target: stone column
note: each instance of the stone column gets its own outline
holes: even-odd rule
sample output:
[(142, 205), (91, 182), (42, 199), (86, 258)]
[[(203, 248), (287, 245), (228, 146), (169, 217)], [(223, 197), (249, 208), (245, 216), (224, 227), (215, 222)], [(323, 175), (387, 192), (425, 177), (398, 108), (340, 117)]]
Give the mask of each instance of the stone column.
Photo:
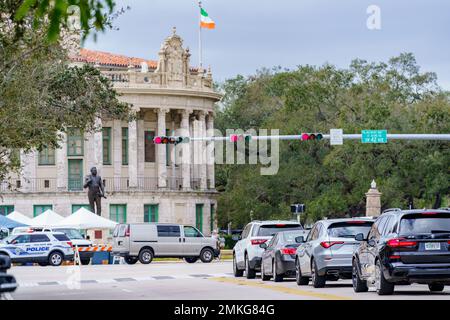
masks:
[[(201, 141), (200, 146), (198, 152), (200, 152), (200, 188), (203, 190), (207, 189), (207, 171), (206, 150), (206, 141)], [(199, 126), (200, 136), (202, 137), (206, 136), (206, 114), (204, 111), (200, 111), (199, 114)]]
[(145, 149), (144, 128), (144, 120), (142, 119), (138, 119), (137, 122), (137, 147), (138, 145), (137, 154), (137, 159), (138, 167), (137, 171), (138, 181), (138, 186), (144, 177), (145, 165)]
[[(112, 146), (113, 164), (114, 182), (113, 187), (114, 185), (114, 191), (120, 191), (122, 185), (121, 181), (122, 163), (122, 126), (120, 120), (113, 120), (112, 137)], [(108, 192), (113, 190), (107, 190)]]
[(366, 194), (366, 216), (375, 217), (376, 217), (380, 216), (381, 212), (381, 195), (383, 194), (378, 191), (377, 186), (375, 180), (373, 180), (371, 184), (371, 187)]
[[(187, 190), (191, 189), (191, 164), (190, 143), (181, 143), (182, 156), (181, 161), (182, 180), (183, 190)], [(193, 110), (188, 109), (180, 111), (182, 117), (180, 125), (180, 135), (190, 137), (190, 133), (189, 118)]]
[[(214, 156), (214, 141), (211, 141), (207, 142), (206, 154), (207, 159), (207, 175), (209, 182), (208, 188), (211, 189), (215, 189), (215, 177)], [(208, 113), (207, 126), (207, 136), (214, 136), (214, 117), (212, 113)]]
[[(166, 150), (166, 145), (162, 144), (156, 145), (157, 153), (157, 161), (158, 183), (158, 188), (166, 188), (167, 186)], [(170, 110), (165, 108), (161, 108), (156, 110), (157, 114), (157, 136), (166, 136), (166, 115)]]
[[(191, 184), (191, 188), (197, 188), (197, 186), (192, 184), (197, 180), (193, 180), (198, 178), (197, 161), (196, 157), (197, 151), (196, 153), (198, 142), (199, 141), (192, 141), (189, 143), (190, 151), (190, 164)], [(191, 137), (198, 136), (198, 133), (196, 129), (197, 120), (195, 115), (190, 116), (189, 127), (190, 135)], [(197, 182), (194, 183), (197, 184)]]
[(25, 192), (33, 192), (37, 191), (33, 186), (37, 186), (36, 177), (36, 169), (37, 151), (31, 151), (27, 153), (21, 150), (20, 153), (20, 158), (22, 170), (21, 181), (21, 190)]
[(57, 181), (57, 191), (62, 192), (67, 191), (68, 175), (68, 171), (67, 148), (67, 137), (66, 133), (61, 133), (62, 140), (60, 143), (60, 148), (56, 149), (55, 153), (56, 159)]
[(94, 134), (94, 161), (100, 176), (102, 175), (103, 159), (103, 137), (102, 126), (102, 122), (101, 118), (97, 118), (96, 123), (96, 128), (98, 128)]
[(137, 120), (132, 120), (134, 121), (129, 122), (128, 131), (128, 142), (129, 146), (128, 155), (128, 166), (129, 184), (129, 188), (138, 188), (138, 151), (137, 128)]

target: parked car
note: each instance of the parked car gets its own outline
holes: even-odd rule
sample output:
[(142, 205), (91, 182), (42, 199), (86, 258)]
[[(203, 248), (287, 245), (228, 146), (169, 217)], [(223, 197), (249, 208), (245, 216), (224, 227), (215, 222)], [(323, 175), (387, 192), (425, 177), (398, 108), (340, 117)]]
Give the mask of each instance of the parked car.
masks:
[[(76, 247), (81, 248), (92, 247), (93, 243), (89, 240), (84, 238), (80, 231), (76, 229), (72, 228), (67, 228), (57, 227), (52, 229), (53, 232), (61, 232), (65, 234), (71, 241), (75, 250)], [(89, 264), (94, 253), (93, 251), (79, 251), (80, 261), (82, 265), (87, 265)]]
[(353, 255), (353, 287), (355, 292), (364, 292), (368, 290), (368, 285), (374, 284), (379, 295), (393, 294), (396, 285), (416, 283), (423, 284), (428, 284), (430, 291), (443, 291), (445, 285), (450, 285), (450, 210), (408, 210), (392, 209), (384, 212), (377, 220), (367, 235), (363, 233), (359, 234), (355, 238), (362, 243)]
[(299, 244), (295, 241), (298, 237), (302, 236), (306, 238), (308, 231), (304, 230), (295, 230), (291, 231), (285, 231), (279, 232), (273, 236), (271, 240), (268, 242), (260, 244), (260, 247), (264, 249), (262, 256), (261, 269), (261, 279), (264, 281), (268, 280), (272, 277), (275, 282), (280, 282), (286, 277), (295, 277), (295, 258), (296, 250)]
[(247, 279), (252, 279), (256, 277), (256, 272), (260, 270), (261, 265), (262, 253), (265, 251), (259, 245), (271, 239), (277, 232), (293, 230), (303, 230), (303, 229), (300, 223), (291, 221), (253, 221), (247, 224), (242, 233), (241, 238), (236, 244), (233, 249), (233, 271), (235, 277), (242, 277), (245, 271)]
[(17, 283), (14, 276), (10, 275), (7, 274), (7, 270), (10, 269), (11, 265), (11, 261), (9, 257), (10, 256), (0, 254), (0, 300), (4, 299), (3, 298), (3, 294), (8, 292), (12, 292), (15, 291), (17, 287)]
[(138, 223), (134, 224), (120, 224), (116, 226), (113, 235), (113, 245), (112, 254), (118, 256), (122, 256), (128, 264), (135, 264), (138, 260), (143, 264), (150, 264), (154, 257), (167, 257), (184, 258), (186, 262), (193, 263), (200, 259), (203, 263), (208, 263), (220, 255), (220, 245), (216, 238), (210, 237), (206, 237), (198, 230), (194, 227), (176, 224), (150, 223)]
[(354, 250), (359, 246), (359, 242), (355, 240), (355, 236), (360, 233), (367, 235), (374, 221), (372, 218), (348, 218), (344, 219), (338, 219), (322, 220), (315, 223), (310, 232), (306, 240), (300, 237), (296, 240), (301, 243), (298, 247), (296, 253), (296, 280), (298, 285), (307, 285), (311, 278), (312, 284), (315, 288), (321, 288), (325, 286), (327, 280), (350, 279), (352, 274), (352, 259)]
[[(12, 234), (26, 233), (43, 232), (61, 232), (65, 234), (71, 241), (74, 248), (91, 247), (93, 245), (91, 241), (87, 239), (85, 239), (78, 229), (73, 228), (57, 227), (17, 227), (13, 229)], [(80, 261), (82, 265), (89, 265), (90, 261), (93, 256), (93, 251), (81, 251), (79, 253), (80, 257)]]
[(0, 242), (0, 255), (6, 255), (15, 263), (38, 263), (42, 266), (48, 265), (57, 266), (61, 265), (64, 260), (72, 260), (74, 256), (74, 253), (70, 239), (64, 233), (50, 232), (35, 232), (33, 233), (21, 233), (9, 236)]

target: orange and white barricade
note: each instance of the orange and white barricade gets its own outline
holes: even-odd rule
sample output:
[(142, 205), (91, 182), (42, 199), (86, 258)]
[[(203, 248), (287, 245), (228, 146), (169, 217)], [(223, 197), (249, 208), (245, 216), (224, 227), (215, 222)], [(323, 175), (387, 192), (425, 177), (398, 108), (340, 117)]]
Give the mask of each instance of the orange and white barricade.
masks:
[(78, 252), (111, 252), (112, 250), (112, 246), (110, 245), (95, 245), (97, 246), (85, 247), (78, 247)]

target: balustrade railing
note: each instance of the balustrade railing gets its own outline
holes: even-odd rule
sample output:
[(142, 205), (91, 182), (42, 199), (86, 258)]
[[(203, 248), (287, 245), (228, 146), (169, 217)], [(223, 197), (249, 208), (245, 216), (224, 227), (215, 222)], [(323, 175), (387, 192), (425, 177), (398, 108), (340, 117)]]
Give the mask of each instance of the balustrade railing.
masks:
[[(83, 181), (79, 180), (69, 180), (65, 189), (61, 189), (57, 188), (57, 178), (36, 178), (34, 179), (11, 179), (1, 182), (0, 183), (0, 193), (12, 193), (16, 192), (25, 193), (54, 192), (79, 192), (84, 191), (83, 186)], [(136, 186), (130, 185), (130, 179), (127, 177), (103, 177), (104, 184), (106, 193), (133, 191), (156, 191), (161, 189), (158, 185), (159, 177), (138, 177)], [(183, 179), (179, 177), (168, 177), (166, 180), (166, 190), (180, 191), (183, 190)], [(192, 190), (201, 190), (201, 179), (197, 178), (190, 179)]]

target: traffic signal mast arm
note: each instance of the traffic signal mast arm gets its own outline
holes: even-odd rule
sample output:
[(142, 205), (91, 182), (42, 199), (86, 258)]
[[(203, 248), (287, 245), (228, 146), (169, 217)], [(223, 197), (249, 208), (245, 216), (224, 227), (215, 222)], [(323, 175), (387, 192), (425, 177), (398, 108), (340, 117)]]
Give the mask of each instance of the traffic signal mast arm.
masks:
[[(439, 140), (450, 141), (450, 134), (387, 134), (387, 139), (398, 140)], [(273, 139), (284, 140), (320, 140), (322, 139), (327, 140), (331, 139), (329, 134), (322, 134), (322, 138), (317, 139), (317, 133), (316, 135), (316, 139), (303, 139), (304, 134), (299, 135), (282, 135), (260, 136), (250, 136), (252, 140), (269, 140)], [(219, 137), (193, 137), (189, 139), (192, 141), (231, 141), (232, 134), (231, 136)], [(343, 140), (361, 140), (363, 134), (343, 134)]]
[[(439, 140), (450, 141), (450, 134), (387, 134), (387, 138), (393, 140)], [(278, 136), (262, 136), (252, 137), (252, 139), (261, 140), (279, 139), (280, 140), (302, 140), (302, 135), (280, 135)], [(361, 140), (363, 134), (343, 134), (343, 140)], [(327, 140), (331, 139), (329, 134), (323, 134), (321, 139)]]
[[(299, 140), (303, 141), (312, 140), (329, 140), (331, 136), (330, 134), (313, 133), (303, 133), (299, 135), (282, 135), (260, 136), (254, 136), (247, 134), (235, 134), (228, 136), (217, 136), (193, 137), (171, 136), (158, 136), (153, 139), (155, 144), (170, 144), (187, 143), (191, 141), (228, 141), (232, 142), (256, 140)], [(427, 140), (450, 141), (450, 134), (387, 134), (387, 140)], [(363, 135), (361, 134), (342, 134), (342, 140), (361, 140)]]

